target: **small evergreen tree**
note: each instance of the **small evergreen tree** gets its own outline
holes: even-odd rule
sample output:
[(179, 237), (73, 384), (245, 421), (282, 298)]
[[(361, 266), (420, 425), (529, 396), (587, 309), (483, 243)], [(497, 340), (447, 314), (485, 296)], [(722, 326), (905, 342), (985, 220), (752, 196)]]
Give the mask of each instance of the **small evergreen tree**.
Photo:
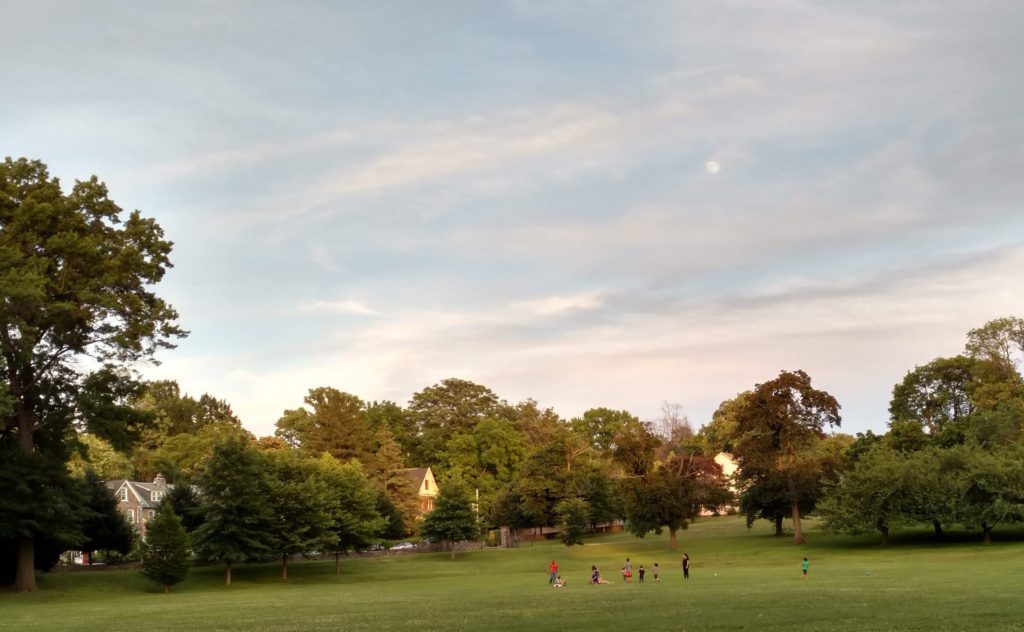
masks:
[(455, 556), (454, 542), (475, 538), (477, 534), (476, 520), (472, 504), (467, 490), (463, 484), (452, 481), (441, 490), (436, 502), (435, 509), (426, 516), (421, 526), (421, 531), (430, 541), (437, 542), (449, 541), (452, 560)]
[(143, 546), (143, 575), (152, 580), (163, 585), (165, 593), (169, 592), (169, 587), (184, 580), (191, 565), (189, 539), (181, 520), (174, 511), (170, 503), (165, 501), (157, 514), (149, 524), (146, 541)]

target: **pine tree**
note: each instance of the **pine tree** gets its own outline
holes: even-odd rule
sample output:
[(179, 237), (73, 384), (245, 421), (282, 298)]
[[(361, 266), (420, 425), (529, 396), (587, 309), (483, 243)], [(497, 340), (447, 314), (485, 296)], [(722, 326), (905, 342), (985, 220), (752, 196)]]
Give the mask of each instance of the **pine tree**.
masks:
[(146, 541), (143, 546), (143, 575), (150, 579), (163, 585), (165, 593), (169, 592), (169, 587), (184, 580), (191, 565), (189, 539), (181, 520), (168, 502), (164, 502), (156, 516), (149, 524)]

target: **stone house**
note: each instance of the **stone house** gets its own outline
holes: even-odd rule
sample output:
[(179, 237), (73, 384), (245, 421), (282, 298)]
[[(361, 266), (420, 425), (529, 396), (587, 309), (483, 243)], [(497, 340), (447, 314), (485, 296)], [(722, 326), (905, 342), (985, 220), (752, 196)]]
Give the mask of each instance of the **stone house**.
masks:
[(173, 489), (175, 485), (169, 485), (162, 474), (157, 474), (152, 483), (132, 481), (121, 479), (104, 482), (118, 501), (118, 509), (138, 531), (141, 536), (145, 539), (147, 523), (155, 516), (161, 502), (168, 492)]

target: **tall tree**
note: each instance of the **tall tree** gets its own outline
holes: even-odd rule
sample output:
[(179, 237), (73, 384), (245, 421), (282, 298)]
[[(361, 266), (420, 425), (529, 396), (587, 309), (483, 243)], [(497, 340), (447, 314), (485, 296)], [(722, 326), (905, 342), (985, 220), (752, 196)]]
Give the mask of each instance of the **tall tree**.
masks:
[(375, 449), (365, 413), (365, 404), (357, 397), (330, 387), (311, 388), (304, 399), (307, 408), (286, 411), (277, 423), (276, 435), (312, 454), (327, 452), (341, 460), (355, 458), (365, 463), (369, 463)]
[(319, 458), (317, 475), (330, 490), (333, 502), (328, 505), (331, 510), (325, 548), (335, 552), (335, 572), (340, 572), (340, 555), (351, 550), (365, 550), (384, 534), (389, 522), (380, 512), (380, 495), (357, 462), (343, 463), (325, 453)]
[(271, 529), (268, 533), (270, 545), (280, 557), (282, 564), (282, 579), (288, 580), (288, 562), (292, 556), (327, 547), (331, 544), (330, 530), (337, 512), (338, 500), (330, 486), (319, 473), (318, 463), (311, 459), (305, 459), (296, 452), (288, 451), (262, 452), (264, 468), (267, 473), (271, 495), (269, 499), (273, 518)]
[(627, 411), (600, 407), (586, 410), (581, 417), (575, 418), (569, 421), (573, 431), (581, 435), (596, 449), (609, 452), (614, 448), (614, 438), (627, 425), (640, 423), (638, 419)]
[(272, 553), (273, 543), (270, 534), (274, 533), (274, 517), (272, 513), (271, 488), (258, 454), (240, 441), (232, 440), (216, 449), (199, 480), (200, 496), (205, 520), (193, 535), (196, 552), (201, 559), (225, 562), (225, 584), (230, 586), (232, 565), (236, 562), (252, 562), (266, 559)]
[(843, 532), (856, 535), (866, 531), (877, 530), (880, 534), (882, 547), (889, 544), (891, 531), (899, 527), (917, 522), (914, 510), (918, 504), (921, 491), (921, 472), (905, 456), (882, 443), (868, 450), (827, 494), (817, 507), (826, 528), (834, 532)]
[(148, 527), (142, 555), (143, 567), (142, 575), (162, 585), (165, 593), (169, 592), (169, 587), (186, 579), (191, 564), (189, 538), (181, 521), (168, 502), (164, 502)]
[[(177, 312), (152, 291), (170, 265), (171, 242), (165, 240), (159, 224), (135, 211), (126, 215), (108, 196), (107, 188), (96, 177), (76, 182), (67, 195), (40, 161), (6, 159), (0, 163), (0, 354), (7, 392), (13, 401), (12, 410), (0, 420), (0, 443), (20, 449), (26, 466), (37, 471), (62, 466), (67, 454), (70, 407), (54, 405), (76, 391), (85, 378), (81, 369), (87, 357), (104, 366), (124, 366), (152, 356), (158, 349), (172, 347), (171, 341), (185, 333), (176, 326)], [(41, 478), (22, 479), (21, 484), (29, 486), (33, 505), (20, 510), (27, 519), (12, 528), (18, 542), (15, 588), (20, 591), (36, 590), (33, 567), (35, 538), (49, 528), (46, 514), (38, 514), (55, 488), (35, 486)]]
[(80, 547), (83, 552), (92, 553), (99, 550), (116, 551), (122, 554), (129, 554), (136, 535), (134, 528), (119, 510), (117, 500), (101, 479), (94, 472), (87, 472), (82, 482), (85, 500), (85, 513), (82, 525), (83, 540)]
[(800, 501), (803, 487), (817, 482), (816, 470), (819, 464), (813, 447), (824, 438), (824, 427), (839, 426), (839, 403), (827, 392), (815, 389), (811, 385), (811, 379), (805, 372), (798, 370), (793, 372), (782, 371), (777, 378), (757, 385), (736, 416), (736, 438), (734, 448), (740, 470), (747, 477), (755, 477), (781, 475), (786, 483), (794, 532), (794, 542), (802, 545), (805, 541), (800, 520)]
[(1021, 357), (1024, 353), (1024, 319), (1012, 316), (991, 320), (980, 328), (972, 329), (968, 334), (966, 349), (968, 355), (977, 359), (989, 359), (1005, 365), (1015, 367), (1019, 365)]
[(447, 445), (453, 436), (472, 434), (480, 420), (500, 418), (506, 407), (490, 389), (466, 380), (451, 378), (413, 394), (405, 413), (411, 421), (417, 438), (417, 444), (412, 456), (411, 464), (420, 467), (430, 466), (435, 468), (445, 466)]
[(584, 498), (569, 498), (556, 503), (555, 510), (560, 519), (561, 532), (560, 534), (562, 542), (567, 546), (582, 545), (584, 534), (590, 526), (590, 506)]
[(430, 540), (436, 542), (448, 542), (451, 553), (451, 559), (455, 559), (455, 542), (474, 539), (478, 533), (476, 518), (467, 487), (456, 481), (450, 481), (441, 491), (436, 501), (435, 509), (425, 516), (420, 531)]
[(656, 464), (642, 476), (626, 479), (624, 483), (627, 524), (630, 531), (639, 538), (652, 530), (660, 534), (663, 528), (668, 528), (670, 539), (670, 548), (677, 549), (677, 532), (688, 527), (689, 522), (698, 516), (702, 508), (717, 508), (726, 503), (731, 497), (720, 467), (712, 458), (704, 456), (694, 450), (671, 455), (667, 461)]

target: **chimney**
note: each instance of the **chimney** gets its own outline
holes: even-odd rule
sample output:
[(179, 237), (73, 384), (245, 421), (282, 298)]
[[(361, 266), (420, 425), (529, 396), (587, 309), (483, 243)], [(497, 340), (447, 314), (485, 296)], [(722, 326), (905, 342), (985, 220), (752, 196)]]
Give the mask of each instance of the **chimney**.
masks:
[(162, 473), (158, 473), (154, 479), (153, 484), (159, 486), (166, 486), (167, 484), (166, 480)]

